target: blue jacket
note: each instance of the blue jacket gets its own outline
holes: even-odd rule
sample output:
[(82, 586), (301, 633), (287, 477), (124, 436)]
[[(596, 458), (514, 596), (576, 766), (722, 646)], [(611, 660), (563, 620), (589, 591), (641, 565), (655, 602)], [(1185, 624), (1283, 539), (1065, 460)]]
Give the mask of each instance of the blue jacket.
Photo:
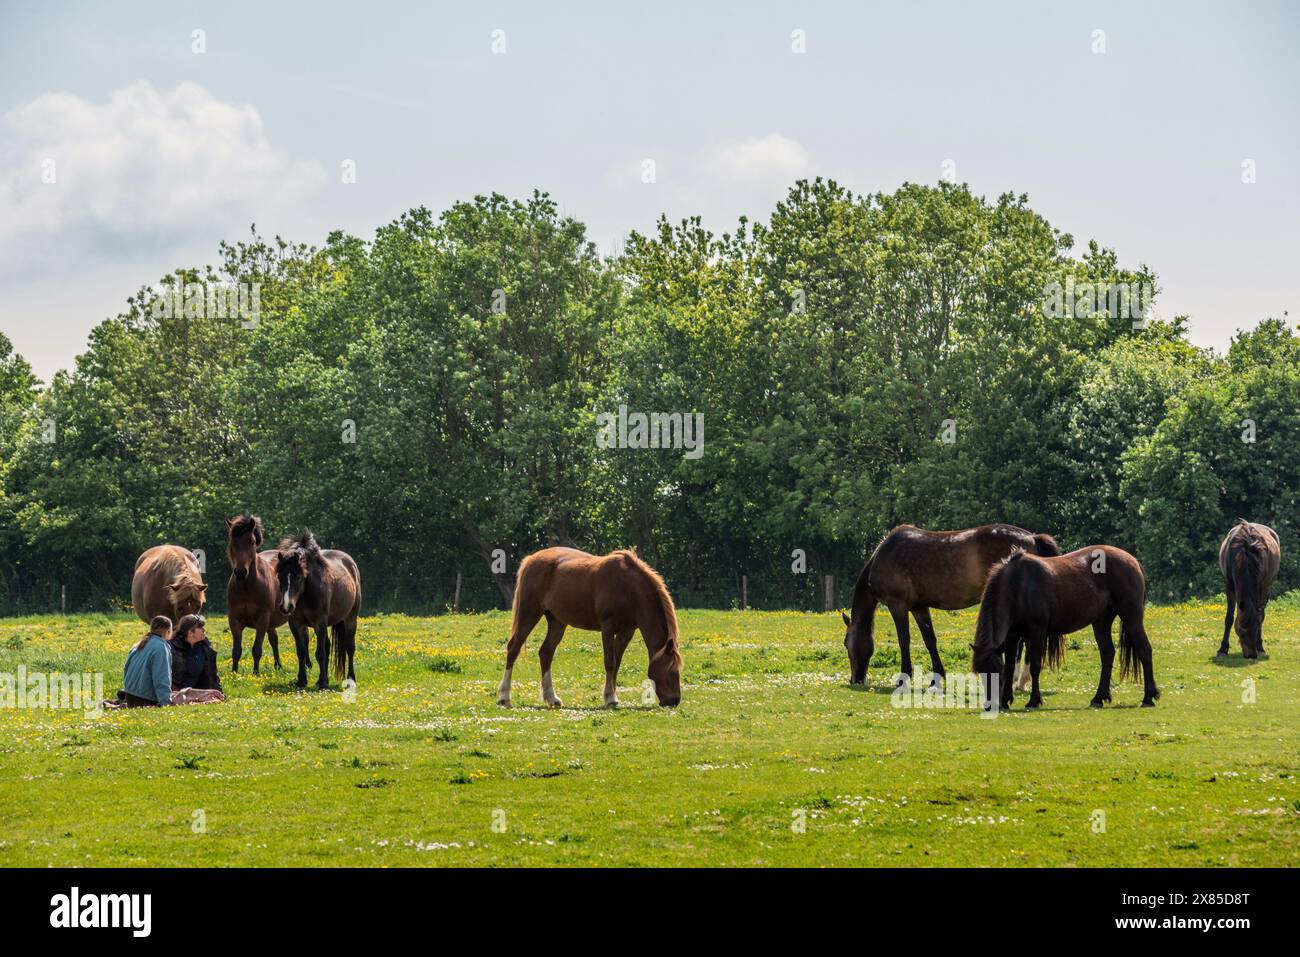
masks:
[(144, 645), (129, 652), (124, 670), (124, 690), (132, 695), (157, 702), (161, 705), (169, 705), (172, 680), (172, 649), (159, 635), (151, 635)]

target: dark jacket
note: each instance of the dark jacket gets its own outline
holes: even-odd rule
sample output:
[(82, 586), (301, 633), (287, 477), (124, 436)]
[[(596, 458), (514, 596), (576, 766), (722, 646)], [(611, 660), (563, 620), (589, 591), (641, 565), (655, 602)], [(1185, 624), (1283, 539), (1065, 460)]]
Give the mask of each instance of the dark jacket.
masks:
[[(175, 637), (169, 643), (172, 650), (171, 660), (172, 666), (172, 690), (179, 690), (184, 687), (222, 690), (217, 665), (217, 657), (215, 651), (207, 637), (192, 647), (182, 637)], [(200, 679), (192, 682), (187, 678), (187, 665), (190, 654), (201, 655), (203, 663)]]

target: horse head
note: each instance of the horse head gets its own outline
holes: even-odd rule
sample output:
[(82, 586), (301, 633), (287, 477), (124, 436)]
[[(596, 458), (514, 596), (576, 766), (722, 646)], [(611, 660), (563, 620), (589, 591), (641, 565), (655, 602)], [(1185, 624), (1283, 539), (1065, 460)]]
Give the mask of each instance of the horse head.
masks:
[(245, 514), (227, 519), (228, 536), (227, 555), (232, 571), (236, 578), (242, 581), (249, 577), (256, 565), (258, 550), (264, 540), (264, 531), (261, 519), (253, 515)]
[(281, 541), (275, 561), (275, 572), (280, 593), (281, 610), (286, 614), (292, 615), (300, 602), (309, 580), (320, 562), (320, 549), (311, 532), (307, 531), (298, 536), (285, 538)]
[(175, 613), (174, 622), (188, 615), (199, 613), (205, 600), (206, 585), (193, 572), (183, 572), (165, 586), (170, 603)]

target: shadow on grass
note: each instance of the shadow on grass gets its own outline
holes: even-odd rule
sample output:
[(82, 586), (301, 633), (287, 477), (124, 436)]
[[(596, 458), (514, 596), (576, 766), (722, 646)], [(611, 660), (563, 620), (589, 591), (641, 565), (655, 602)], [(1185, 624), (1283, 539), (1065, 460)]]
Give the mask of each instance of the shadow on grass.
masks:
[(1257, 663), (1267, 661), (1270, 656), (1266, 651), (1257, 658), (1249, 659), (1237, 652), (1224, 655), (1216, 655), (1209, 659), (1210, 663), (1222, 668), (1236, 668), (1249, 667)]

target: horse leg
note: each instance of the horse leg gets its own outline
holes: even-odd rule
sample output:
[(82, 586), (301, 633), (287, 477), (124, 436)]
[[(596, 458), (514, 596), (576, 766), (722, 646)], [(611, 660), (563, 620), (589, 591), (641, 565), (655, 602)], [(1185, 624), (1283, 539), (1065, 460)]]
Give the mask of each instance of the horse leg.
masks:
[(354, 660), (357, 626), (357, 618), (354, 614), (343, 624), (348, 641), (346, 647), (347, 669), (347, 678), (355, 684)]
[(282, 666), (278, 644), (278, 635), (275, 628), (268, 628), (267, 631), (273, 655), (275, 670), (281, 670)]
[(1009, 632), (1003, 650), (1003, 662), (1000, 676), (1001, 688), (1001, 708), (1005, 710), (1009, 709), (1014, 699), (1013, 688), (1015, 666), (1018, 656), (1018, 650), (1022, 640), (1021, 636), (1014, 632)]
[(567, 626), (551, 612), (546, 612), (548, 626), (547, 635), (539, 650), (539, 660), (541, 671), (540, 692), (543, 705), (556, 708), (562, 707), (562, 702), (554, 692), (551, 673), (552, 660), (557, 647)]
[(255, 627), (255, 638), (253, 646), (253, 671), (254, 675), (259, 674), (260, 662), (262, 655), (264, 637), (265, 633), (263, 628), (260, 624)]
[(1045, 635), (1041, 632), (1036, 632), (1025, 641), (1026, 651), (1026, 658), (1031, 678), (1031, 691), (1029, 699), (1026, 705), (1027, 708), (1039, 708), (1042, 703), (1039, 681), (1045, 643)]
[(238, 673), (238, 666), (242, 653), (242, 639), (243, 625), (238, 623), (233, 617), (229, 619), (229, 624), (232, 635), (232, 672)]
[(511, 682), (512, 668), (528, 637), (542, 616), (540, 609), (526, 608), (521, 605), (516, 608), (507, 648), (507, 654), (503, 677), (498, 689), (497, 704), (509, 708), (511, 704)]
[(319, 670), (317, 686), (318, 690), (327, 690), (329, 686), (329, 658), (330, 646), (329, 627), (326, 619), (317, 623), (315, 627), (317, 641), (316, 646), (316, 659)]
[(1107, 702), (1111, 702), (1110, 686), (1114, 657), (1114, 645), (1112, 637), (1112, 626), (1115, 616), (1110, 614), (1094, 622), (1093, 627), (1095, 640), (1099, 651), (1101, 666), (1101, 671), (1098, 688), (1090, 703), (1090, 707), (1101, 708)]
[(931, 674), (936, 677), (932, 684), (941, 686), (942, 680), (947, 676), (937, 648), (937, 637), (932, 622), (929, 609), (925, 607), (915, 608), (912, 613), (922, 633), (923, 639), (931, 660)]
[(603, 698), (605, 706), (611, 708), (618, 707), (617, 690), (617, 677), (624, 653), (635, 631), (634, 627), (620, 631), (606, 630), (602, 631), (602, 638), (606, 676)]
[(1143, 669), (1144, 693), (1142, 707), (1153, 707), (1160, 694), (1154, 678), (1153, 667), (1152, 647), (1145, 629), (1140, 608), (1122, 624), (1126, 631), (1135, 653)]
[(896, 683), (896, 687), (910, 683), (912, 672), (912, 666), (910, 656), (910, 635), (908, 619), (908, 610), (902, 603), (888, 606), (895, 625), (900, 651), (900, 671), (902, 678)]
[(1235, 608), (1235, 595), (1231, 590), (1227, 590), (1227, 604), (1223, 638), (1220, 646), (1217, 652), (1217, 656), (1227, 656), (1229, 648), (1229, 639), (1234, 618)]
[(297, 681), (297, 687), (304, 690), (307, 686), (307, 665), (309, 658), (308, 646), (309, 636), (305, 626), (290, 621), (289, 626), (294, 638), (299, 670)]

